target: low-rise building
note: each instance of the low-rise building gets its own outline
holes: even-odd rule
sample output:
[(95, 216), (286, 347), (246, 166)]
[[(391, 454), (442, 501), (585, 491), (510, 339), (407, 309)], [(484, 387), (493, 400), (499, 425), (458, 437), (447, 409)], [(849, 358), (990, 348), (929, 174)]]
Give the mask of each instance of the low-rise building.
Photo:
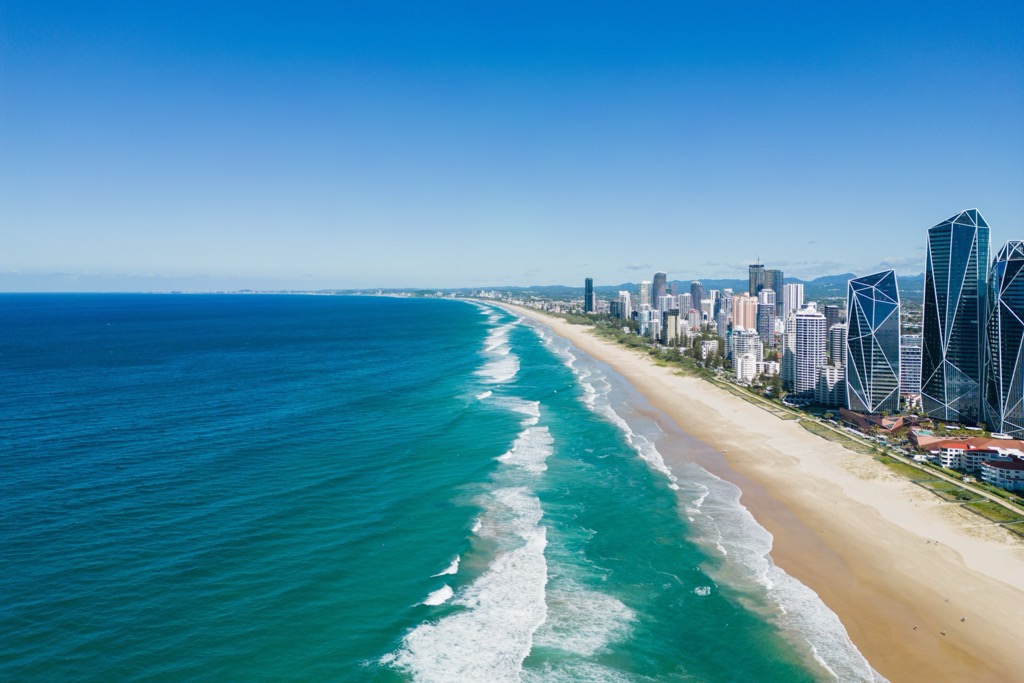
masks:
[(1014, 459), (1007, 461), (986, 461), (981, 464), (981, 478), (985, 482), (1006, 490), (1018, 492), (1024, 491), (1024, 460)]

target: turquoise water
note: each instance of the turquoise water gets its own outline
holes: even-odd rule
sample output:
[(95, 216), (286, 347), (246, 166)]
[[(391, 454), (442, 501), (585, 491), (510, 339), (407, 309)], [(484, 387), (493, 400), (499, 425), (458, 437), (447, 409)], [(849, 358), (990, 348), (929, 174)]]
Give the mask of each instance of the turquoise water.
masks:
[(811, 592), (770, 564), (770, 537), (745, 513), (735, 488), (691, 464), (668, 471), (656, 447), (663, 435), (644, 404), (615, 374), (540, 328), (499, 309), (465, 302), (362, 297), (26, 295), (1, 297), (0, 363), (3, 458), (0, 462), (0, 633), (0, 678), (7, 680), (356, 680), (399, 681), (607, 680), (756, 681), (869, 680), (875, 677), (834, 617)]

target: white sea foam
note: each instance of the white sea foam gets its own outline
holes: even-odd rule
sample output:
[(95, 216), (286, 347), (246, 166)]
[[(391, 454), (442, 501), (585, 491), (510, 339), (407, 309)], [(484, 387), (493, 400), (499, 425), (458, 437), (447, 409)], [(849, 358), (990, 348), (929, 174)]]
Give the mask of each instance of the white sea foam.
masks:
[(692, 591), (697, 595), (703, 597), (710, 595), (711, 591), (711, 586), (701, 586), (696, 588)]
[(525, 471), (534, 474), (538, 474), (547, 470), (546, 460), (553, 452), (553, 440), (547, 427), (530, 427), (519, 434), (511, 449), (497, 458), (500, 462), (520, 468)]
[(453, 594), (452, 588), (446, 584), (441, 589), (431, 592), (423, 602), (422, 604), (432, 606), (443, 604), (451, 598)]
[(549, 590), (547, 598), (548, 618), (535, 634), (534, 641), (535, 646), (556, 649), (587, 657), (592, 656), (611, 643), (625, 640), (631, 632), (631, 624), (636, 618), (636, 613), (616, 598), (596, 591), (588, 590), (574, 583), (567, 583), (556, 589)]
[(519, 681), (523, 661), (531, 649), (533, 633), (546, 617), (545, 591), (547, 568), (544, 552), (546, 545), (546, 529), (539, 524), (543, 514), (539, 499), (524, 487), (510, 487), (490, 492), (485, 503), (488, 525), (497, 529), (496, 534), (506, 540), (517, 539), (519, 546), (498, 553), (486, 571), (451, 602), (466, 608), (432, 623), (421, 624), (406, 635), (397, 651), (381, 659), (381, 663), (408, 672), (416, 681)]
[(493, 392), (489, 390), (487, 390), (478, 394), (474, 397), (478, 400), (483, 400), (491, 396)]
[(716, 546), (726, 560), (718, 567), (708, 567), (718, 582), (728, 584), (755, 596), (760, 592), (768, 605), (775, 605), (774, 613), (771, 617), (779, 626), (786, 638), (804, 650), (835, 678), (842, 681), (885, 681), (883, 677), (874, 671), (850, 639), (838, 616), (826, 606), (815, 592), (776, 566), (770, 556), (773, 540), (771, 534), (757, 523), (746, 507), (740, 503), (740, 489), (692, 464), (693, 474), (691, 480), (699, 478), (708, 489), (703, 495), (693, 526), (703, 544)]
[(562, 358), (565, 365), (571, 369), (583, 391), (582, 400), (587, 408), (600, 415), (618, 427), (629, 445), (651, 468), (665, 476), (669, 481), (669, 489), (678, 490), (677, 478), (666, 464), (661, 454), (651, 440), (644, 436), (635, 432), (626, 421), (614, 410), (609, 399), (612, 389), (612, 384), (600, 370), (588, 363), (580, 363), (580, 357), (574, 354), (569, 346), (559, 347), (554, 350)]
[(474, 522), (474, 523), (471, 529), (471, 533), (476, 534), (481, 530), (482, 522), (478, 517)]
[(436, 577), (448, 575), (452, 575), (457, 574), (461, 558), (457, 554), (455, 558), (447, 568), (436, 574), (432, 577)]
[(519, 371), (520, 365), (518, 357), (515, 354), (509, 353), (494, 360), (488, 362), (476, 371), (476, 374), (482, 378), (485, 383), (493, 384), (504, 383), (514, 378)]
[(637, 678), (636, 674), (626, 675), (614, 669), (593, 662), (572, 660), (559, 662), (555, 664), (548, 662), (536, 669), (524, 669), (521, 679), (524, 683), (545, 683), (553, 681), (579, 683), (638, 683), (642, 681), (649, 681), (653, 683), (653, 679), (646, 677)]

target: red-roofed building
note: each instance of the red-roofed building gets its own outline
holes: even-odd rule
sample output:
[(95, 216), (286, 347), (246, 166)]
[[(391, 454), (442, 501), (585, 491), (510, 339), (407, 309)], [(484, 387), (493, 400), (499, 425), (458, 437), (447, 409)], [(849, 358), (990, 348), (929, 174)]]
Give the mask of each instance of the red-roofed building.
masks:
[(1013, 459), (1008, 461), (987, 461), (982, 463), (981, 470), (981, 479), (987, 483), (1011, 491), (1024, 491), (1024, 460)]

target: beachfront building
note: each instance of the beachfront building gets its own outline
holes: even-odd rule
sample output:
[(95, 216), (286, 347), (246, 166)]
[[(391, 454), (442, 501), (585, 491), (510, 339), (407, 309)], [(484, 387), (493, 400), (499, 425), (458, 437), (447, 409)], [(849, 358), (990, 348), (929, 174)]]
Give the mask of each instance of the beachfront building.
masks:
[(780, 374), (780, 363), (776, 361), (761, 361), (756, 364), (756, 374), (761, 375), (771, 376)]
[(1024, 460), (1015, 459), (1006, 461), (984, 461), (981, 466), (981, 479), (987, 483), (1009, 491), (1024, 492)]
[(747, 329), (734, 330), (730, 340), (732, 344), (732, 352), (734, 358), (741, 355), (752, 354), (755, 358), (756, 363), (763, 361), (763, 345), (759, 335), (756, 331)]
[(587, 313), (591, 313), (595, 312), (596, 306), (596, 300), (593, 287), (593, 278), (585, 278), (584, 312)]
[(662, 344), (669, 345), (676, 344), (678, 337), (679, 320), (678, 311), (673, 310), (671, 311), (666, 311), (662, 313), (662, 322), (660, 340)]
[(794, 316), (794, 375), (793, 390), (795, 394), (813, 395), (818, 381), (818, 369), (826, 364), (826, 336), (825, 317), (817, 311), (816, 305), (812, 302)]
[(700, 341), (701, 360), (707, 360), (708, 356), (711, 355), (717, 354), (719, 350), (719, 341), (716, 339), (709, 340), (705, 339)]
[(733, 363), (735, 371), (736, 381), (748, 384), (756, 377), (757, 360), (753, 353), (745, 353), (734, 356)]
[(988, 294), (989, 310), (985, 332), (985, 396), (986, 422), (992, 430), (1014, 436), (1024, 436), (1024, 241), (1010, 241), (1002, 247), (993, 261)]
[(921, 397), (923, 409), (930, 417), (947, 421), (976, 423), (982, 418), (982, 321), (987, 310), (987, 285), (989, 261), (989, 227), (979, 212), (973, 209), (959, 213), (928, 230), (923, 314), (922, 381)]
[(795, 340), (795, 312), (786, 316), (784, 324), (784, 330), (782, 338), (781, 369), (780, 373), (783, 387), (792, 392), (795, 382), (795, 355), (796, 351)]
[(920, 394), (921, 388), (921, 361), (922, 339), (921, 335), (901, 335), (900, 348), (901, 361), (900, 366), (900, 393), (904, 396), (916, 396)]
[(895, 271), (890, 270), (852, 279), (848, 282), (848, 330), (846, 348), (846, 376), (847, 406), (850, 410), (867, 413), (899, 412), (900, 344), (900, 301)]
[(843, 406), (846, 400), (845, 389), (844, 369), (837, 366), (824, 365), (818, 368), (817, 379), (814, 392), (815, 402), (825, 406)]

